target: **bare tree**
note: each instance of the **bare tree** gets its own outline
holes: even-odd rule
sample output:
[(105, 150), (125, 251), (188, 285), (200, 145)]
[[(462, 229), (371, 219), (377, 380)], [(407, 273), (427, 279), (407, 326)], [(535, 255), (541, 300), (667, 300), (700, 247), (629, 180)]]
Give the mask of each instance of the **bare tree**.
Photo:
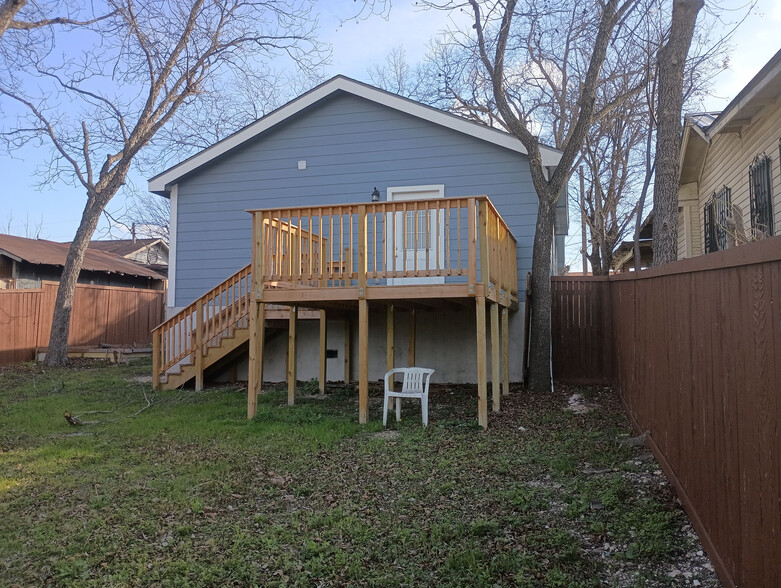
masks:
[(7, 220), (4, 226), (0, 226), (0, 233), (4, 233), (10, 235), (19, 234), (25, 238), (36, 239), (40, 239), (43, 228), (43, 220), (42, 215), (38, 221), (32, 221), (27, 213), (20, 229), (15, 229), (13, 210), (10, 210), (7, 217)]
[(673, 7), (669, 38), (658, 54), (659, 81), (658, 92), (658, 119), (655, 162), (653, 248), (653, 264), (658, 265), (677, 260), (678, 221), (678, 180), (680, 149), (680, 138), (682, 129), (681, 116), (683, 101), (684, 70), (698, 15), (704, 4), (703, 0), (673, 0)]
[[(65, 263), (55, 305), (47, 363), (54, 364), (67, 363), (67, 344), (73, 295), (85, 252), (104, 208), (123, 185), (136, 157), (147, 146), (160, 147), (163, 139), (159, 132), (169, 124), (200, 115), (198, 108), (203, 96), (216, 94), (249, 71), (255, 71), (263, 59), (283, 55), (299, 67), (317, 67), (326, 53), (314, 38), (316, 24), (310, 0), (269, 0), (261, 2), (238, 0), (173, 0), (136, 4), (134, 0), (108, 0), (111, 16), (89, 25), (95, 44), (87, 47), (76, 57), (59, 59), (54, 52), (27, 45), (22, 56), (13, 56), (14, 63), (4, 60), (0, 84), (0, 94), (26, 110), (14, 126), (2, 129), (10, 148), (44, 137), (54, 150), (48, 174), (49, 180), (68, 179), (84, 187), (88, 199)], [(24, 70), (15, 69), (20, 59), (26, 60)]]
[(49, 17), (46, 13), (49, 8), (53, 13), (53, 7), (42, 6), (37, 3), (28, 4), (28, 0), (0, 0), (0, 38), (8, 30), (29, 31), (55, 25), (83, 26), (92, 24), (109, 16), (107, 15), (85, 20), (81, 20), (65, 16)]
[[(556, 202), (566, 186), (570, 171), (577, 162), (587, 133), (595, 117), (603, 116), (620, 105), (623, 97), (602, 102), (597, 112), (598, 89), (605, 78), (602, 71), (609, 45), (615, 38), (616, 27), (629, 13), (636, 0), (609, 0), (603, 3), (585, 0), (576, 6), (529, 1), (519, 8), (516, 1), (479, 3), (475, 0), (468, 0), (474, 20), (472, 30), (451, 36), (451, 52), (471, 54), (471, 59), (452, 59), (446, 63), (445, 82), (462, 109), (469, 111), (474, 119), (491, 121), (489, 113), (496, 112), (502, 126), (520, 140), (528, 152), (532, 180), (538, 197), (538, 210), (532, 262), (533, 277), (529, 386), (532, 391), (550, 390), (550, 282), (551, 252)], [(554, 145), (563, 151), (559, 164), (554, 170), (543, 168), (539, 134), (552, 138)], [(555, 65), (562, 62), (576, 64), (573, 79)], [(568, 53), (563, 60), (554, 61), (547, 59), (548, 51), (563, 51)], [(562, 46), (560, 30), (564, 27), (570, 31)], [(453, 4), (444, 5), (430, 2), (434, 8), (454, 8)], [(571, 26), (563, 27), (562, 18)]]

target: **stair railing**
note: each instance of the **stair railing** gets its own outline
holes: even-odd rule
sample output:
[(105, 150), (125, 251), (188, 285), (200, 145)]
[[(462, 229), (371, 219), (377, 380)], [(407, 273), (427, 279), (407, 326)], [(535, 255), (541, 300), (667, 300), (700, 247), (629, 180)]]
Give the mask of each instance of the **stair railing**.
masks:
[(236, 329), (248, 327), (248, 323), (251, 280), (250, 265), (247, 265), (157, 327), (153, 331), (153, 380), (155, 387), (159, 387), (161, 376), (178, 364), (200, 364), (209, 347), (217, 346), (223, 338), (231, 336)]

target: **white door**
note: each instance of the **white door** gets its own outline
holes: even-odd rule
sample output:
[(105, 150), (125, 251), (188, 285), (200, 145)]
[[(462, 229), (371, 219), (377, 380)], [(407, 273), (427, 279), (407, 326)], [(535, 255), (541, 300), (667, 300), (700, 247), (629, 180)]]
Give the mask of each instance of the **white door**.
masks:
[[(386, 219), (386, 227), (389, 232), (395, 232), (394, 239), (387, 239), (388, 259), (395, 259), (395, 270), (413, 273), (416, 267), (420, 270), (432, 270), (444, 267), (444, 211), (409, 210), (405, 212), (396, 212), (395, 219), (389, 214)], [(387, 187), (387, 201), (396, 201), (444, 198), (444, 185), (428, 185), (424, 186)], [(388, 285), (427, 284), (444, 283), (444, 276), (426, 276), (424, 277), (396, 278), (388, 278)]]

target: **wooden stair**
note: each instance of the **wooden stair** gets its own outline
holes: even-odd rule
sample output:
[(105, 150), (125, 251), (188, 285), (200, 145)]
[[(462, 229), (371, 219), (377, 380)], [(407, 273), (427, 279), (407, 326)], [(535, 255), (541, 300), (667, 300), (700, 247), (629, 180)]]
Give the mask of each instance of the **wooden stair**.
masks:
[[(197, 389), (202, 389), (204, 372), (236, 351), (249, 340), (249, 318), (251, 278), (250, 266), (247, 265), (153, 330), (153, 381), (157, 388), (168, 390), (178, 388), (194, 380)], [(285, 306), (267, 305), (268, 340), (280, 330), (273, 327), (283, 321), (287, 321), (289, 317), (289, 308)], [(319, 319), (319, 312), (301, 308), (298, 314), (299, 319)]]

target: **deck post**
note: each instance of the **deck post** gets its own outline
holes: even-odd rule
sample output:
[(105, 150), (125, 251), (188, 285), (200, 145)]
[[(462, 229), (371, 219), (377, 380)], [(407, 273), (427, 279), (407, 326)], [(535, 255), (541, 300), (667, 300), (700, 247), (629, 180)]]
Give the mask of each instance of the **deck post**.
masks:
[(502, 307), (501, 312), (501, 331), (502, 353), (502, 371), (503, 375), (502, 380), (503, 396), (509, 396), (509, 309), (506, 307)]
[(327, 373), (327, 361), (326, 357), (327, 345), (327, 333), (326, 310), (320, 310), (320, 318), (319, 322), (320, 330), (320, 348), (319, 352), (320, 357), (319, 366), (319, 391), (320, 395), (324, 395), (325, 393)]
[(478, 401), (478, 417), (479, 425), (486, 430), (488, 426), (487, 396), (486, 349), (486, 326), (485, 297), (481, 296), (476, 296), (476, 327), (477, 361)]
[(288, 369), (287, 373), (288, 393), (288, 405), (293, 405), (295, 401), (295, 392), (297, 375), (296, 362), (296, 329), (298, 306), (291, 306), (289, 314), (288, 349)]
[(162, 333), (159, 328), (154, 330), (152, 334), (153, 336), (153, 390), (160, 390), (161, 367), (162, 349)]
[(416, 341), (416, 309), (410, 309), (409, 322), (409, 338), (408, 361), (408, 367), (414, 367), (416, 364), (416, 351), (415, 347)]
[(359, 424), (366, 424), (368, 421), (368, 345), (369, 340), (368, 333), (369, 326), (368, 313), (368, 301), (364, 298), (358, 300), (359, 312)]
[(351, 338), (352, 336), (351, 321), (348, 315), (344, 322), (344, 382), (345, 386), (349, 386), (351, 379)]
[(368, 245), (367, 236), (367, 213), (365, 204), (358, 205), (358, 274), (359, 298), (364, 299), (366, 296), (368, 263), (367, 249)]
[(203, 363), (203, 345), (204, 327), (206, 319), (204, 315), (204, 307), (202, 303), (198, 302), (195, 309), (195, 318), (196, 326), (194, 354), (195, 374), (195, 391), (203, 391), (203, 378), (204, 374)]
[(395, 366), (395, 349), (394, 326), (394, 304), (387, 305), (386, 316), (386, 371), (392, 370)]
[(248, 294), (250, 321), (249, 348), (248, 401), (248, 419), (254, 419), (257, 409), (257, 397), (262, 388), (263, 376), (263, 350), (265, 334), (265, 305), (262, 301), (263, 297), (263, 281), (265, 252), (264, 248), (265, 240), (265, 221), (263, 212), (254, 212), (252, 226), (252, 242), (251, 263), (250, 267), (251, 279), (250, 289)]
[(490, 309), (491, 333), (491, 351), (492, 373), (492, 408), (493, 412), (500, 412), (500, 400), (501, 396), (500, 383), (500, 354), (501, 348), (499, 329), (499, 306), (497, 302), (490, 302)]
[(254, 418), (257, 410), (257, 397), (262, 387), (263, 375), (263, 353), (265, 330), (265, 304), (252, 299), (250, 309), (249, 365), (248, 386), (248, 419)]
[(480, 281), (484, 286), (484, 291), (487, 296), (491, 296), (491, 280), (490, 253), (492, 240), (488, 238), (488, 202), (484, 199), (479, 201), (479, 231), (480, 273)]
[(477, 244), (476, 225), (477, 221), (476, 214), (476, 199), (473, 197), (467, 200), (468, 204), (467, 213), (467, 229), (468, 235), (467, 239), (468, 257), (468, 286), (470, 295), (475, 295), (477, 280)]

